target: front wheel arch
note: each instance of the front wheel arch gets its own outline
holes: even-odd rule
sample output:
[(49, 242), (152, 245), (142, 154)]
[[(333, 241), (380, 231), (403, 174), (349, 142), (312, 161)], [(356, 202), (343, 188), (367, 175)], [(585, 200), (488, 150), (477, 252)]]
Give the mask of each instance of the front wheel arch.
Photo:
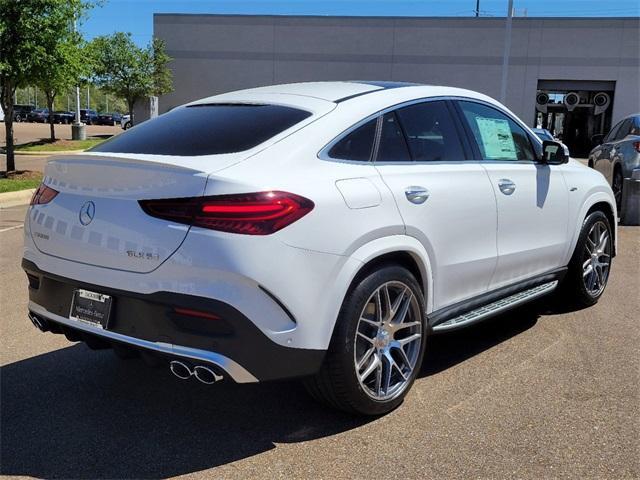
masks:
[(610, 204), (606, 202), (598, 202), (591, 206), (584, 217), (583, 221), (591, 214), (596, 211), (602, 211), (606, 216), (611, 228), (612, 242), (612, 257), (615, 257), (616, 253), (617, 238), (616, 237), (616, 230), (615, 226), (616, 224), (613, 210)]

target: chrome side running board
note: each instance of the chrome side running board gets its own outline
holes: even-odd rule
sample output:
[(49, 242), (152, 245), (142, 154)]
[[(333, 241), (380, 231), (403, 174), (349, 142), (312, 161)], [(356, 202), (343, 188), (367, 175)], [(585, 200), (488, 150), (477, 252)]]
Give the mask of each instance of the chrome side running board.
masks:
[(177, 357), (212, 364), (218, 367), (237, 383), (249, 383), (258, 382), (257, 378), (240, 365), (231, 359), (215, 352), (166, 343), (149, 341), (98, 328), (81, 322), (60, 316), (50, 312), (40, 305), (30, 301), (28, 306), (29, 310), (48, 320), (110, 340), (121, 342), (137, 348), (151, 350)]
[(498, 314), (502, 312), (546, 294), (554, 290), (558, 286), (558, 281), (554, 280), (500, 299), (450, 319), (433, 327), (433, 332), (441, 332), (451, 330), (472, 324), (484, 319)]

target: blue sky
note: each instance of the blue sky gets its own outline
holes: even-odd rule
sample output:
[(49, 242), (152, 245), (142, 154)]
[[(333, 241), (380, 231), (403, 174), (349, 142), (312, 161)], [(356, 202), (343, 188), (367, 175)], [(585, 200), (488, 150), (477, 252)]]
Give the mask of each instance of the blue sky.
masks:
[[(153, 32), (153, 13), (204, 13), (237, 14), (308, 15), (393, 16), (473, 16), (477, 0), (270, 0), (107, 0), (103, 0), (103, 6), (91, 10), (82, 28), (87, 38), (119, 31), (130, 32), (137, 44), (144, 45), (149, 41)], [(522, 16), (525, 10), (528, 16), (598, 17), (602, 16), (625, 17), (640, 17), (640, 0), (514, 0), (515, 15)], [(480, 0), (480, 10), (482, 16), (505, 16), (508, 0)]]

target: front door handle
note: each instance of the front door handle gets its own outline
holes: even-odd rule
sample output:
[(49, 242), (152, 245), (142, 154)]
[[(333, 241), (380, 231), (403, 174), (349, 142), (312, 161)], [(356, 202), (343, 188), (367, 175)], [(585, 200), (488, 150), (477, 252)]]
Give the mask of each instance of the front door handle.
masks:
[(516, 189), (516, 186), (514, 182), (509, 179), (500, 179), (498, 183), (499, 188), (502, 193), (506, 195), (510, 195), (513, 194)]
[(425, 202), (429, 197), (429, 190), (423, 187), (417, 186), (410, 186), (405, 188), (405, 194), (408, 201), (415, 204), (421, 204)]

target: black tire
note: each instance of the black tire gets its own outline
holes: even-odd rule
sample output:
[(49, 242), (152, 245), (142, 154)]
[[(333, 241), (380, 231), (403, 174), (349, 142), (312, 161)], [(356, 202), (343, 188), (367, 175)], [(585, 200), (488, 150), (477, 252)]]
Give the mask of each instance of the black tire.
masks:
[[(568, 267), (568, 271), (564, 280), (559, 298), (570, 303), (573, 307), (580, 308), (588, 307), (596, 304), (604, 292), (609, 277), (611, 265), (613, 247), (612, 249), (613, 237), (610, 222), (605, 214), (601, 211), (594, 211), (587, 216), (584, 220), (576, 246)], [(596, 223), (601, 223), (606, 228), (609, 240), (607, 246), (609, 263), (603, 283), (602, 287), (599, 292), (593, 293), (588, 290), (583, 268), (588, 258), (586, 250), (589, 234)]]
[(126, 130), (130, 128), (131, 128), (131, 122), (126, 122), (124, 125), (124, 130)]
[(16, 114), (18, 115), (15, 115), (15, 121), (19, 123), (22, 122), (22, 118), (20, 114)]
[[(320, 371), (316, 375), (305, 380), (305, 388), (317, 400), (334, 408), (353, 413), (364, 415), (380, 415), (388, 413), (400, 405), (413, 383), (421, 367), (428, 333), (422, 290), (413, 275), (406, 269), (398, 265), (388, 264), (366, 274), (355, 280), (344, 301), (337, 320), (330, 345)], [(367, 393), (358, 379), (355, 362), (356, 336), (361, 314), (377, 289), (390, 282), (408, 287), (417, 302), (412, 310), (412, 318), (419, 317), (421, 333), (420, 345), (414, 347), (415, 365), (397, 395), (385, 400), (377, 400)], [(388, 367), (390, 372), (394, 372), (393, 368)]]
[(614, 195), (617, 209), (619, 217), (622, 217), (623, 201), (623, 187), (624, 183), (622, 171), (620, 167), (616, 166), (613, 177), (612, 184), (612, 188)]

